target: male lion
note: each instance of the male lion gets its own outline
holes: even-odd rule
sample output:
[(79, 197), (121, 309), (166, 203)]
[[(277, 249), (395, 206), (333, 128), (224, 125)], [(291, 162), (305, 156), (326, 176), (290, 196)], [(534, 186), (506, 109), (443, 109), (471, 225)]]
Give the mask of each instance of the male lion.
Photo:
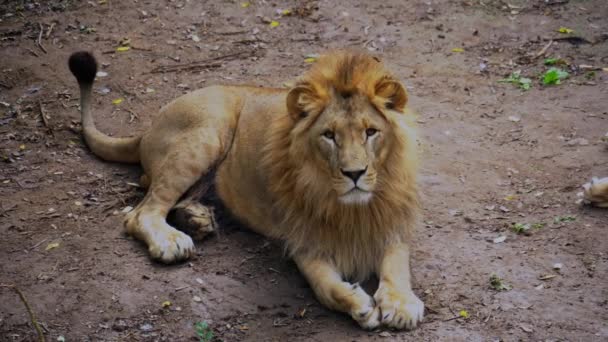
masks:
[[(166, 216), (186, 191), (212, 167), (218, 167), (215, 180), (219, 197), (233, 214), (257, 232), (284, 241), (287, 250), (309, 282), (320, 302), (332, 309), (348, 313), (364, 328), (372, 329), (381, 325), (397, 329), (414, 328), (423, 317), (424, 305), (411, 289), (408, 242), (419, 216), (416, 176), (417, 147), (412, 115), (406, 111), (407, 95), (403, 86), (387, 72), (378, 60), (365, 54), (349, 52), (334, 52), (323, 57), (288, 90), (240, 86), (212, 86), (183, 95), (162, 108), (151, 129), (141, 136), (128, 138), (111, 138), (96, 130), (90, 109), (91, 88), (97, 71), (95, 58), (87, 52), (77, 52), (70, 57), (69, 66), (80, 86), (82, 122), (85, 141), (93, 153), (107, 161), (140, 162), (145, 172), (143, 179), (148, 188), (145, 198), (125, 219), (126, 231), (146, 243), (153, 258), (169, 263), (188, 258), (194, 251), (193, 239), (166, 223)], [(347, 281), (361, 281), (372, 274), (378, 275), (379, 288), (372, 298), (358, 284)], [(192, 202), (187, 205), (193, 211), (200, 210), (202, 205)]]

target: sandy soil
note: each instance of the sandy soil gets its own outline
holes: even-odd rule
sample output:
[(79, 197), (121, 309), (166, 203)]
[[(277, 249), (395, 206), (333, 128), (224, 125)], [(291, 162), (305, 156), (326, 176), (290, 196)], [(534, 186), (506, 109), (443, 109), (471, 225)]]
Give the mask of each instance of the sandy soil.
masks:
[[(606, 235), (608, 212), (574, 204), (581, 185), (592, 176), (608, 176), (608, 155), (600, 139), (608, 129), (608, 72), (583, 70), (580, 65), (608, 67), (608, 5), (604, 0), (482, 1), (475, 0), (377, 1), (254, 1), (246, 8), (238, 1), (0, 1), (0, 257), (0, 283), (17, 285), (23, 292), (51, 342), (62, 336), (68, 341), (198, 341), (193, 324), (205, 321), (218, 341), (355, 341), (376, 340), (421, 341), (608, 341), (608, 241)], [(305, 56), (340, 47), (359, 47), (376, 52), (407, 85), (424, 140), (424, 162), (421, 179), (426, 219), (417, 233), (413, 262), (415, 290), (428, 306), (425, 322), (413, 332), (362, 331), (348, 317), (322, 308), (292, 262), (282, 257), (281, 247), (234, 224), (223, 224), (220, 234), (197, 244), (198, 255), (188, 263), (166, 267), (150, 261), (143, 245), (123, 235), (120, 210), (136, 204), (144, 194), (136, 185), (140, 171), (137, 167), (105, 163), (92, 156), (78, 135), (77, 86), (65, 63), (70, 53), (83, 48), (95, 52), (107, 76), (97, 78), (94, 112), (100, 129), (117, 136), (133, 134), (147, 128), (159, 107), (184, 92), (207, 85), (248, 83), (278, 87), (306, 70)], [(0, 341), (28, 341), (37, 339), (21, 300), (8, 288), (0, 288)], [(559, 85), (544, 88), (539, 80), (545, 57), (562, 58), (571, 76)], [(517, 69), (532, 80), (532, 89), (525, 91), (498, 81)], [(204, 67), (156, 73), (157, 68), (205, 60)], [(555, 40), (540, 57), (536, 56), (552, 39), (568, 36), (557, 32), (560, 27), (572, 28), (577, 39)], [(512, 289), (499, 292), (489, 284), (493, 273)], [(530, 234), (518, 234), (511, 229), (514, 224), (531, 224)], [(124, 38), (130, 39), (130, 51), (115, 52)], [(276, 20), (280, 25), (272, 28), (267, 20)]]

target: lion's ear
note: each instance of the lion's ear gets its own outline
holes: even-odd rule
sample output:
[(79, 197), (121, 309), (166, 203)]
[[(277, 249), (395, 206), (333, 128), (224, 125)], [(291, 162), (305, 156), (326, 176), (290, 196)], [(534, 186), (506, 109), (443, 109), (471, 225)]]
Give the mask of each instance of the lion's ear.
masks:
[(401, 83), (393, 79), (389, 78), (385, 78), (378, 82), (375, 87), (375, 95), (383, 100), (385, 108), (395, 110), (403, 113), (408, 99), (407, 94), (405, 89)]
[(308, 116), (311, 110), (315, 110), (318, 107), (320, 100), (318, 96), (310, 85), (306, 84), (300, 84), (290, 90), (287, 96), (286, 102), (288, 111), (293, 120), (297, 121)]

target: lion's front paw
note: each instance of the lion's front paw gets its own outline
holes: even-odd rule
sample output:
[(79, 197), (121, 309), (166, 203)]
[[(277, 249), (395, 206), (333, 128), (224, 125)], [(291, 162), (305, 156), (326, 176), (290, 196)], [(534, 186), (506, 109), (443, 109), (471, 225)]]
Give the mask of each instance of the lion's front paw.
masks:
[(152, 258), (159, 260), (164, 263), (171, 263), (183, 260), (188, 258), (194, 254), (194, 244), (191, 237), (171, 227), (168, 229), (164, 229), (153, 232), (150, 237), (149, 244), (149, 252)]
[(351, 316), (362, 328), (370, 330), (380, 326), (380, 317), (379, 308), (375, 304), (374, 299), (361, 288), (358, 284), (354, 284), (352, 289), (353, 293), (352, 295), (355, 300), (356, 298), (356, 304), (351, 311)]
[(398, 329), (414, 329), (423, 318), (424, 310), (424, 303), (410, 290), (401, 291), (381, 284), (374, 297), (376, 304), (379, 308), (382, 316), (381, 323), (388, 327)]

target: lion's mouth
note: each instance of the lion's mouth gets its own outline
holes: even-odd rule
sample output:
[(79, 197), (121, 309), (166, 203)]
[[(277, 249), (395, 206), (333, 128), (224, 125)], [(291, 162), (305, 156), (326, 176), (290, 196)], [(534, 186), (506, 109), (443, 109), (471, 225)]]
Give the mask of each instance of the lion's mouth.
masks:
[(347, 204), (365, 204), (369, 202), (373, 195), (371, 191), (365, 190), (357, 186), (356, 186), (344, 194), (339, 197), (340, 202)]

